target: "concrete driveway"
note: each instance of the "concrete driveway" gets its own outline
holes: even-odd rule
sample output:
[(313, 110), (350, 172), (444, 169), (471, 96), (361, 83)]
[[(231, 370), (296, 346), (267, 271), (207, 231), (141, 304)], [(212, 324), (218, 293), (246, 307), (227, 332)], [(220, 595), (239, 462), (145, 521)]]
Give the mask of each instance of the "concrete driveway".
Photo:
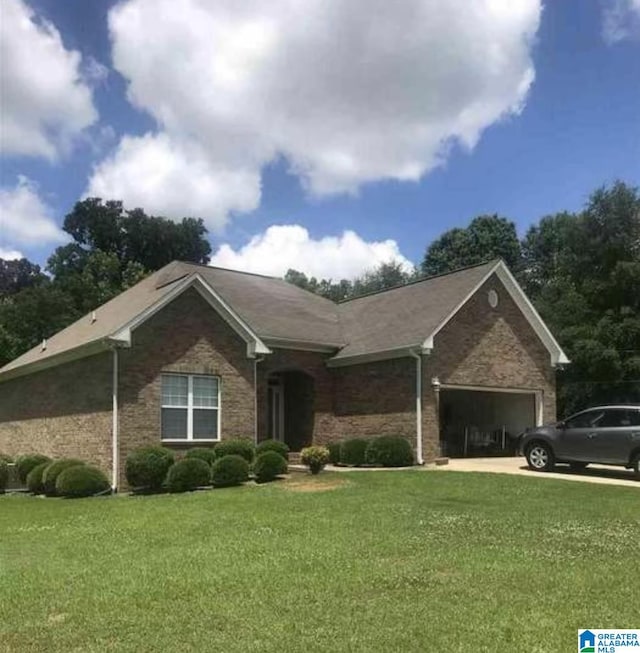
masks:
[(529, 470), (524, 457), (493, 457), (491, 458), (480, 458), (450, 459), (449, 464), (435, 467), (436, 471), (463, 471), (514, 474), (543, 479), (549, 478), (633, 487), (640, 489), (640, 482), (633, 478), (632, 471), (622, 468), (597, 465), (591, 465), (581, 473), (570, 472), (568, 465), (558, 465), (553, 473), (535, 472)]

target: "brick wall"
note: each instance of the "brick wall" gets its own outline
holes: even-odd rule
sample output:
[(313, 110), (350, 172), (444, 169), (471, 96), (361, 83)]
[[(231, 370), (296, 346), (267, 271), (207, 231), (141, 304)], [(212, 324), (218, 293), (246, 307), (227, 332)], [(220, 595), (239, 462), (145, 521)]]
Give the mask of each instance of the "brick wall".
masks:
[(26, 376), (0, 383), (0, 452), (15, 456), (26, 453), (42, 453), (53, 458), (70, 457), (79, 458), (97, 465), (109, 474), (112, 466), (111, 453), (112, 355), (109, 351), (71, 362)]
[[(499, 279), (494, 274), (454, 317), (435, 338), (433, 353), (424, 357), (423, 372), (423, 446), (425, 459), (431, 459), (439, 454), (439, 426), (436, 399), (430, 380), (437, 376), (441, 384), (451, 384), (518, 388), (542, 392), (544, 421), (554, 421), (556, 416), (555, 371), (551, 365), (549, 353), (509, 295)], [(491, 308), (487, 300), (487, 293), (492, 289), (498, 293), (499, 301), (497, 308)]]
[[(254, 361), (246, 358), (246, 344), (194, 289), (190, 289), (177, 298), (132, 333), (132, 349), (120, 350), (120, 384), (119, 391), (120, 413), (120, 470), (123, 483), (124, 461), (129, 452), (142, 446), (161, 443), (160, 423), (161, 417), (161, 373), (168, 372), (203, 374), (219, 376), (221, 380), (221, 439), (244, 438), (254, 440)], [(180, 454), (186, 448), (200, 445), (190, 442), (186, 444), (166, 444)]]

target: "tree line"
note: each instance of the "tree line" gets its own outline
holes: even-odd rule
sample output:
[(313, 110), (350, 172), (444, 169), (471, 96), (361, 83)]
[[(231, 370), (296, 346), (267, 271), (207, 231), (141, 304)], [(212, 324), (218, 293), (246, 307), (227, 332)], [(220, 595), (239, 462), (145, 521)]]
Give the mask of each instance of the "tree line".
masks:
[[(353, 280), (316, 279), (294, 269), (286, 272), (285, 280), (337, 302), (496, 258), (504, 259), (573, 363), (558, 372), (558, 410), (563, 415), (595, 403), (640, 401), (640, 192), (620, 181), (594, 191), (582, 210), (545, 216), (519, 239), (514, 222), (497, 214), (475, 217), (467, 227), (448, 230), (427, 247), (422, 261), (411, 274), (396, 262), (386, 262)], [(145, 214), (142, 209), (125, 210), (121, 202), (91, 198), (77, 203), (62, 225), (73, 241), (53, 251), (44, 271), (28, 260), (0, 261), (0, 364), (4, 364), (172, 260), (208, 263), (211, 250), (203, 220), (185, 217), (180, 223)]]

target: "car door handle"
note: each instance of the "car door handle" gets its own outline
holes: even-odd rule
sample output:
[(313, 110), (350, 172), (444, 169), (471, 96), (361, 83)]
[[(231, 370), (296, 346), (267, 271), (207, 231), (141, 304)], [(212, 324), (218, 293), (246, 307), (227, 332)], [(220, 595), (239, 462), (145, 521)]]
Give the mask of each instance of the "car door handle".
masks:
[(593, 438), (597, 437), (598, 434), (595, 432), (587, 434), (587, 438), (589, 439), (593, 439)]

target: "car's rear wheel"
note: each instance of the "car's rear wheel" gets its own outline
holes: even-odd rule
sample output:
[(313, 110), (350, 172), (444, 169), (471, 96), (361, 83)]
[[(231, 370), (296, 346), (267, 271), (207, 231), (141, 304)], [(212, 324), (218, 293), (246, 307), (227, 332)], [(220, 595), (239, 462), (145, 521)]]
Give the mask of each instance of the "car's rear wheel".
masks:
[(640, 453), (636, 453), (632, 461), (632, 466), (634, 477), (635, 479), (640, 481)]
[(570, 462), (569, 465), (572, 472), (579, 472), (584, 471), (588, 465), (588, 463), (584, 462), (580, 462), (574, 461), (576, 462)]
[(534, 442), (527, 448), (526, 457), (530, 469), (537, 471), (551, 471), (555, 465), (555, 458), (552, 450), (550, 446), (544, 442)]

